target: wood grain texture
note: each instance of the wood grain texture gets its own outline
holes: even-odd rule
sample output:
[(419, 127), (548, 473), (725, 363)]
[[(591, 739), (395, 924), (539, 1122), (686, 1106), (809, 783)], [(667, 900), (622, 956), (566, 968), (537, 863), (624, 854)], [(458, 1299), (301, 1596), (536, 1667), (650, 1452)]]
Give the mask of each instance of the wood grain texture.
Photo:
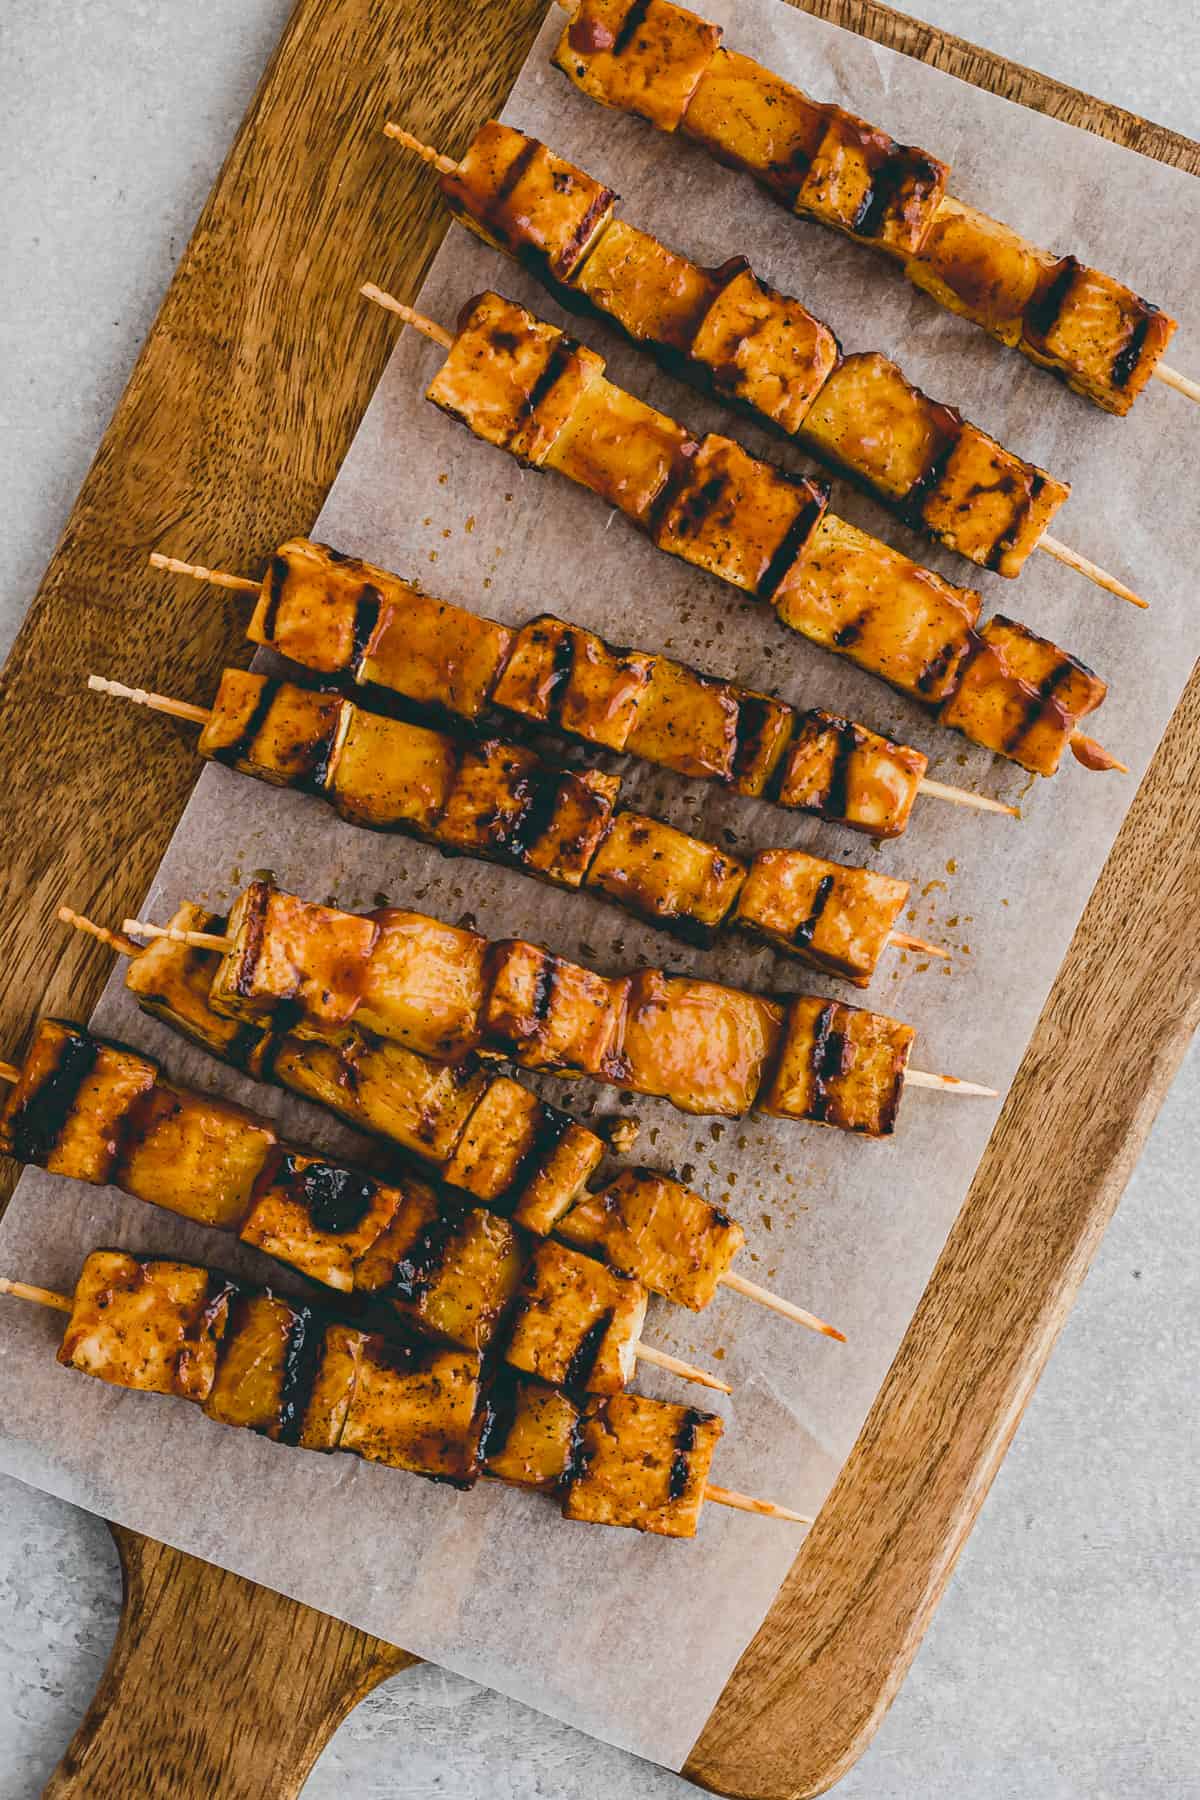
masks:
[[(383, 0), (301, 0), (201, 218), (6, 669), (0, 727), (5, 865), (0, 877), (0, 1051), (16, 1050), (40, 1010), (89, 1011), (108, 959), (51, 923), (62, 898), (107, 918), (130, 911), (143, 893), (196, 775), (190, 745), (145, 736), (131, 710), (89, 703), (81, 685), (90, 667), (190, 696), (208, 692), (217, 666), (245, 652), (228, 613), (203, 589), (189, 599), (150, 578), (143, 559), (151, 547), (246, 567), (315, 517), (384, 363), (391, 327), (353, 292), (364, 266), (399, 295), (411, 297), (446, 226), (428, 172), (389, 153), (377, 130), (390, 109), (431, 140), (458, 145), (508, 91), (543, 9), (529, 0), (395, 5)], [(685, 1773), (724, 1794), (791, 1800), (826, 1789), (860, 1754), (905, 1673), (1200, 1012), (1200, 870), (1192, 853), (1200, 825), (1200, 677), (1189, 688), (1078, 931), (963, 1211), (854, 1452), (781, 1593), (698, 1740)], [(48, 1791), (53, 1797), (292, 1795), (345, 1710), (407, 1654), (188, 1557), (118, 1531), (128, 1590), (118, 1646), (90, 1714)], [(1014, 99), (1199, 173), (1200, 146), (866, 0), (804, 0), (810, 10)]]
[(169, 1800), (195, 1795), (230, 1800), (287, 1800), (299, 1793), (320, 1750), (346, 1713), (378, 1683), (414, 1661), (406, 1653), (285, 1598), (138, 1535), (114, 1527), (123, 1574), (124, 1604), (111, 1658), (92, 1704), (44, 1792), (44, 1800)]

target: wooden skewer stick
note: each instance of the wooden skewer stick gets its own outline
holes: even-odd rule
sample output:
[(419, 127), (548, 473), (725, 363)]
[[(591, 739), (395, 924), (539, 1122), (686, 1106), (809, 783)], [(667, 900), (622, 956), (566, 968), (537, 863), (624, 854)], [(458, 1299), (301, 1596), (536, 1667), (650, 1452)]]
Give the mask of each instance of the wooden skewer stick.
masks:
[(383, 128), (384, 134), (400, 143), (403, 147), (413, 152), (441, 173), (446, 175), (457, 174), (461, 165), (451, 158), (423, 142), (395, 122), (387, 121)]
[(454, 341), (453, 334), (426, 316), (417, 312), (412, 308), (398, 301), (374, 284), (369, 282), (363, 284), (359, 290), (362, 295), (392, 312), (406, 324), (410, 325), (422, 335), (446, 350), (451, 349)]
[(1200, 404), (1200, 384), (1165, 365), (1158, 363), (1152, 371), (1154, 377), (1195, 403)]
[(211, 717), (211, 709), (178, 700), (145, 689), (129, 687), (124, 684), (92, 674), (88, 678), (88, 689), (138, 704), (197, 724), (206, 724)]
[(675, 1357), (668, 1353), (639, 1342), (635, 1350), (636, 1359), (692, 1382), (722, 1393), (731, 1394), (733, 1390), (729, 1385), (706, 1371)]
[(952, 1076), (907, 1068), (904, 1072), (904, 1084), (922, 1088), (950, 1092), (965, 1096), (975, 1096), (995, 1099), (999, 1097), (998, 1090)]
[(247, 578), (187, 563), (158, 552), (152, 552), (149, 557), (150, 565), (168, 572), (185, 574), (199, 580), (235, 591), (258, 594), (262, 583)]
[(900, 949), (928, 954), (949, 961), (953, 959), (953, 952), (948, 948), (934, 944), (906, 932), (894, 931), (889, 934), (887, 942)]
[[(813, 1519), (788, 1508), (708, 1482), (705, 1488), (705, 1498), (716, 1504), (758, 1515), (808, 1525), (813, 1523)], [(0, 1277), (0, 1294), (5, 1294), (69, 1314), (73, 1311), (74, 1302), (69, 1296), (35, 1285)], [(713, 1386), (722, 1387), (720, 1383), (712, 1382)], [(673, 1364), (676, 1359), (666, 1359)]]
[(1141, 609), (1148, 609), (1149, 603), (1094, 562), (1047, 533), (1043, 533), (1035, 547), (1084, 576), (1103, 589)]
[(918, 783), (918, 791), (932, 797), (964, 806), (1020, 818), (1020, 809), (1015, 806), (923, 776)]
[(727, 1287), (741, 1296), (774, 1311), (792, 1321), (839, 1342), (847, 1341), (844, 1333), (812, 1314), (740, 1275), (727, 1271), (719, 1277), (719, 1284)]
[(56, 917), (59, 922), (93, 937), (119, 954), (129, 957), (137, 957), (142, 947), (130, 937), (110, 930), (77, 913), (69, 907), (62, 906), (57, 909)]

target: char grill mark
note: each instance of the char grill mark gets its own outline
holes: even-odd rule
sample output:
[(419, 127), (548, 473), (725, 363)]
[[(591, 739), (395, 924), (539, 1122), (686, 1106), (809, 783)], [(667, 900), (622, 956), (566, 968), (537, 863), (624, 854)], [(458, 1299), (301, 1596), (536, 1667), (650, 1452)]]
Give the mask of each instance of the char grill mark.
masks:
[(769, 603), (777, 588), (802, 551), (809, 537), (821, 518), (827, 504), (830, 490), (826, 484), (799, 479), (793, 485), (806, 491), (809, 497), (805, 505), (792, 522), (774, 553), (756, 591), (756, 598)]
[(817, 887), (813, 905), (808, 917), (797, 926), (793, 934), (793, 942), (800, 948), (809, 948), (829, 898), (834, 888), (834, 879), (831, 874), (822, 878)]
[(322, 1321), (311, 1307), (294, 1307), (284, 1358), (279, 1408), (279, 1442), (295, 1447), (300, 1439), (306, 1410), (312, 1394), (324, 1341)]
[(582, 1336), (568, 1363), (564, 1384), (568, 1390), (584, 1388), (591, 1375), (600, 1352), (603, 1341), (613, 1321), (613, 1310), (609, 1309), (598, 1316)]
[(860, 742), (860, 734), (856, 725), (844, 719), (833, 720), (833, 727), (837, 735), (837, 745), (831, 768), (823, 809), (828, 814), (836, 818), (843, 816), (848, 802), (850, 769), (852, 760)]
[(633, 0), (623, 20), (612, 45), (612, 55), (617, 58), (628, 48), (637, 32), (645, 21), (651, 0)]
[(314, 1225), (321, 1231), (340, 1234), (353, 1230), (367, 1214), (378, 1189), (378, 1183), (343, 1166), (321, 1161), (299, 1170), (294, 1155), (286, 1152), (280, 1164), (279, 1179), (291, 1196), (304, 1206)]
[(466, 1208), (457, 1202), (446, 1200), (437, 1216), (424, 1226), (406, 1253), (397, 1263), (387, 1289), (403, 1302), (418, 1302), (430, 1289), (447, 1260), (452, 1239), (461, 1228)]
[(373, 638), (378, 628), (382, 606), (382, 597), (374, 584), (364, 583), (356, 603), (352, 632), (353, 644), (351, 670), (355, 678), (359, 678)]
[(1149, 330), (1152, 318), (1161, 309), (1139, 298), (1138, 303), (1142, 311), (1125, 344), (1115, 355), (1111, 368), (1113, 384), (1119, 388), (1125, 389), (1137, 367)]
[(56, 1065), (9, 1123), (13, 1157), (23, 1162), (42, 1164), (56, 1148), (70, 1116), (80, 1089), (95, 1065), (99, 1046), (95, 1040), (82, 1033), (72, 1033), (63, 1043)]
[(673, 1501), (679, 1499), (687, 1489), (689, 1471), (689, 1459), (696, 1446), (696, 1434), (698, 1426), (706, 1422), (708, 1416), (697, 1409), (689, 1408), (685, 1414), (676, 1439), (675, 1451), (668, 1476), (668, 1498)]
[(272, 557), (265, 583), (267, 591), (267, 605), (264, 615), (263, 623), (264, 635), (269, 643), (274, 639), (279, 608), (281, 604), (284, 587), (288, 578), (289, 566), (286, 558), (278, 554)]
[(249, 752), (251, 746), (266, 722), (271, 707), (282, 684), (277, 680), (270, 679), (265, 681), (240, 737), (230, 745), (217, 748), (211, 753), (213, 759), (230, 766), (234, 765)]
[(538, 1122), (531, 1144), (520, 1160), (508, 1188), (498, 1204), (504, 1211), (512, 1211), (519, 1204), (526, 1191), (542, 1171), (549, 1157), (562, 1141), (574, 1122), (571, 1116), (546, 1103), (542, 1103), (539, 1111)]

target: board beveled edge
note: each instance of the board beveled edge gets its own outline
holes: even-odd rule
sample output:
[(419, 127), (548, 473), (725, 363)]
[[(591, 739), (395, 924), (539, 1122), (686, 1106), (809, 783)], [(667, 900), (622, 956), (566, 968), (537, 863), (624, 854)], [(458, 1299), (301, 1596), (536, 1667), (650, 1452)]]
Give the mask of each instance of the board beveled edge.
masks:
[[(1200, 821), (1200, 668), (1193, 675), (1103, 869), (1035, 1030), (962, 1210), (850, 1457), (759, 1631), (741, 1657), (683, 1767), (687, 1778), (733, 1800), (805, 1800), (832, 1787), (862, 1755), (901, 1685), (1200, 1018), (1200, 861), (1192, 852)], [(1200, 144), (870, 0), (789, 0), (793, 4), (989, 90), (1200, 175)]]

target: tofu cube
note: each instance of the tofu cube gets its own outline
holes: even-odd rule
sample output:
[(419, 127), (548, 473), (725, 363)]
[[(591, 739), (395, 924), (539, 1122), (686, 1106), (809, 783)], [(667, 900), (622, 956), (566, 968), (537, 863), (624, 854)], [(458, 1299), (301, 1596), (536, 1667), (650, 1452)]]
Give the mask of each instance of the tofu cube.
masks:
[(1027, 559), (1070, 492), (1069, 486), (1055, 480), (1044, 470), (1019, 458), (974, 425), (964, 422), (956, 444), (920, 504), (920, 518), (928, 529), (964, 556), (1009, 578), (1019, 575)]
[(425, 396), (483, 440), (504, 449), (533, 466), (540, 466), (589, 386), (603, 374), (604, 360), (559, 330), (497, 294), (486, 291), (465, 308), (454, 342)]
[(453, 1155), (446, 1165), (443, 1178), (452, 1186), (461, 1187), (488, 1204), (503, 1203), (506, 1210), (517, 1201), (526, 1171), (535, 1165), (548, 1132), (557, 1134), (553, 1109), (546, 1108), (536, 1095), (519, 1083), (504, 1076), (492, 1077), (470, 1116)]
[(560, 1488), (569, 1462), (581, 1409), (568, 1394), (504, 1370), (498, 1373), (487, 1395), (486, 1420), (480, 1451), (484, 1472), (494, 1479), (544, 1492), (552, 1492)]
[(568, 1069), (603, 1078), (619, 1045), (629, 987), (628, 978), (608, 978), (520, 939), (493, 941), (488, 954), (482, 1024), (484, 1039), (491, 1048), (503, 1050), (528, 1068)]
[(955, 410), (934, 401), (908, 381), (896, 364), (878, 353), (860, 353), (847, 357), (829, 378), (804, 421), (802, 436), (817, 452), (893, 502), (900, 502), (929, 477), (958, 438), (963, 423)]
[(904, 265), (909, 279), (951, 311), (966, 317), (1011, 347), (1020, 343), (1025, 315), (1035, 295), (1046, 285), (1057, 260), (1005, 225), (945, 193), (940, 201), (922, 244)]
[(603, 105), (644, 117), (661, 130), (672, 131), (680, 124), (700, 80), (721, 42), (721, 28), (666, 0), (580, 0), (551, 60), (586, 94)]
[(772, 696), (733, 686), (730, 690), (737, 702), (736, 734), (730, 783), (737, 793), (758, 799), (766, 792), (786, 752), (796, 726), (796, 715), (793, 708)]
[(795, 434), (840, 361), (840, 349), (835, 335), (796, 300), (784, 296), (757, 277), (748, 267), (737, 271), (720, 287), (698, 327), (690, 347), (692, 356), (704, 367), (714, 388), (743, 402), (789, 435)]
[(528, 1268), (517, 1299), (504, 1354), (509, 1365), (550, 1384), (589, 1392), (616, 1394), (632, 1379), (648, 1298), (644, 1286), (563, 1245), (547, 1240), (539, 1245)]
[(729, 684), (660, 656), (652, 658), (649, 680), (625, 746), (630, 753), (686, 776), (729, 780), (732, 775), (738, 740), (739, 705), (736, 692)]
[(273, 1157), (278, 1139), (270, 1125), (214, 1095), (195, 1093), (160, 1082), (139, 1104), (134, 1124), (112, 1176), (115, 1184), (137, 1198), (217, 1229), (238, 1230), (250, 1210), (254, 1187)]
[(972, 629), (982, 604), (978, 592), (958, 588), (841, 519), (826, 514), (817, 527), (806, 552), (782, 579), (773, 601), (782, 623), (824, 647), (846, 656), (919, 702), (934, 705), (956, 689), (963, 663), (974, 641)]
[(487, 705), (514, 638), (510, 630), (492, 620), (424, 594), (414, 586), (390, 578), (389, 599), (358, 669), (358, 680), (398, 693), (416, 704), (469, 720), (476, 720)]
[(516, 1293), (528, 1256), (523, 1236), (504, 1218), (438, 1194), (420, 1182), (406, 1181), (390, 1224), (363, 1253), (355, 1273), (355, 1288), (385, 1297), (403, 1321), (420, 1332), (473, 1351), (482, 1351), (490, 1344)]
[(545, 615), (521, 628), (494, 695), (496, 704), (529, 719), (556, 724), (563, 731), (616, 751), (624, 749), (639, 710), (655, 659), (648, 654), (615, 650), (594, 634)]
[(488, 1078), (473, 1061), (441, 1066), (402, 1047), (351, 1029), (330, 1040), (290, 1033), (281, 1040), (274, 1059), (273, 1074), (283, 1085), (333, 1110), (355, 1127), (384, 1136), (415, 1154), (440, 1165), (449, 1160)]
[(579, 771), (547, 771), (554, 784), (548, 808), (544, 791), (539, 804), (536, 833), (526, 837), (522, 858), (523, 866), (555, 885), (575, 889), (581, 886), (598, 848), (607, 834), (620, 788), (620, 777), (589, 768)]
[(367, 1334), (339, 1323), (326, 1325), (317, 1345), (316, 1368), (296, 1441), (303, 1448), (328, 1452), (338, 1448), (356, 1384), (363, 1349), (369, 1340)]
[(596, 1133), (554, 1108), (545, 1108), (553, 1116), (554, 1130), (544, 1127), (536, 1155), (529, 1158), (518, 1179), (519, 1196), (512, 1208), (513, 1222), (540, 1238), (546, 1236), (586, 1191), (587, 1184), (602, 1162), (608, 1146)]
[(906, 1066), (915, 1034), (912, 1028), (890, 1018), (811, 996), (796, 996), (789, 1006), (780, 1059), (760, 1103), (760, 1110), (771, 1115), (830, 1124), (870, 1136), (888, 1136), (893, 1130)]
[(752, 174), (789, 207), (825, 131), (824, 109), (794, 86), (742, 54), (718, 48), (700, 79), (681, 126), (685, 133), (705, 146), (716, 159)]
[(783, 1027), (784, 1010), (778, 1003), (732, 988), (648, 969), (633, 976), (624, 1039), (624, 1084), (635, 1091), (668, 1099), (683, 1111), (697, 1114), (739, 1117), (751, 1110), (768, 1071)]
[(650, 532), (658, 507), (676, 474), (697, 448), (686, 429), (632, 394), (601, 377), (592, 382), (548, 453), (545, 464), (592, 491), (609, 506), (616, 507), (642, 529)]
[(305, 1016), (319, 1025), (337, 1028), (350, 1022), (356, 1012), (366, 969), (378, 934), (374, 921), (328, 906), (311, 903), (277, 889), (265, 880), (254, 880), (237, 899), (229, 915), (227, 933), (234, 945), (221, 959), (210, 991), (214, 1008), (231, 1016), (252, 1019), (271, 1015), (286, 1007), (287, 1016)]
[(342, 1429), (339, 1447), (368, 1459), (465, 1488), (472, 1485), (478, 1473), (478, 1447), (482, 1420), (479, 1358), (471, 1351), (398, 1345), (372, 1333), (361, 1345), (356, 1379)]
[(754, 858), (739, 897), (734, 923), (739, 928), (828, 972), (863, 986), (868, 985), (909, 892), (909, 884), (868, 869), (840, 864), (797, 850), (760, 851)]
[(615, 193), (535, 140), (509, 127), (492, 120), (479, 129), (455, 173), (442, 175), (441, 189), (456, 214), (470, 222), (480, 221), (488, 242), (496, 243), (522, 263), (558, 282), (567, 282), (611, 217)]
[(285, 1414), (297, 1415), (294, 1375), (298, 1366), (292, 1355), (293, 1341), (299, 1349), (312, 1313), (267, 1292), (238, 1294), (232, 1298), (216, 1376), (203, 1408), (216, 1422), (247, 1428), (278, 1441), (284, 1433)]
[[(161, 938), (152, 941), (127, 963), (124, 983), (146, 1013), (163, 1019), (175, 1029), (225, 1061), (253, 1073), (260, 1072), (271, 1033), (270, 1024), (244, 1022), (222, 1016), (213, 1010), (209, 997), (220, 954)], [(174, 929), (224, 936), (227, 920), (192, 902), (184, 902), (167, 922)]]
[(732, 440), (709, 433), (687, 465), (659, 522), (654, 538), (659, 547), (759, 598), (770, 601), (797, 559), (801, 557), (825, 509), (829, 491), (822, 485), (788, 473), (753, 456)]
[(177, 1262), (140, 1259), (119, 1251), (94, 1251), (86, 1259), (74, 1292), (72, 1309), (57, 1359), (62, 1364), (120, 1386), (203, 1401), (211, 1389), (216, 1372), (218, 1344), (226, 1324), (230, 1285), (201, 1268)]
[(637, 1279), (652, 1292), (698, 1312), (710, 1303), (724, 1274), (744, 1242), (744, 1229), (725, 1212), (675, 1178), (645, 1168), (628, 1169), (601, 1192), (584, 1196), (558, 1224), (555, 1234), (573, 1247), (599, 1256), (609, 1265)]
[(1113, 413), (1125, 415), (1151, 376), (1177, 325), (1174, 320), (1112, 277), (1068, 257), (1046, 273), (1042, 286), (1024, 314), (1022, 347), (1035, 360), (1064, 374), (1068, 385)]
[(793, 210), (903, 257), (917, 252), (928, 231), (946, 187), (949, 167), (920, 148), (897, 144), (888, 134), (835, 105), (822, 106), (826, 127), (792, 200)]
[(363, 1029), (385, 1035), (419, 1054), (444, 1061), (460, 1059), (479, 1043), (479, 1016), (483, 1002), (483, 970), (488, 941), (477, 933), (456, 927), (423, 914), (386, 907), (369, 915), (377, 933), (363, 975), (356, 1021)]
[(340, 815), (352, 823), (377, 829), (432, 835), (447, 804), (457, 775), (459, 747), (447, 734), (354, 707), (329, 783), (330, 796)]
[(776, 795), (778, 804), (887, 839), (905, 831), (929, 759), (911, 747), (897, 744), (856, 723), (815, 710), (801, 716), (796, 735), (784, 755)]
[(1107, 691), (1106, 684), (1081, 662), (1019, 624), (996, 614), (979, 633), (979, 648), (967, 666), (958, 688), (941, 709), (940, 722), (963, 731), (971, 740), (1005, 756), (1034, 773), (1047, 776), (1055, 772), (1079, 720), (1101, 703)]
[(746, 874), (746, 866), (708, 841), (691, 836), (653, 818), (630, 812), (618, 813), (587, 874), (587, 885), (603, 892), (633, 914), (667, 926), (686, 941), (708, 945), (733, 908)]
[(340, 696), (305, 688), (239, 669), (224, 670), (217, 694), (197, 746), (200, 754), (275, 785), (323, 790), (338, 757), (354, 708)]
[(402, 1191), (351, 1167), (288, 1149), (254, 1195), (253, 1204), (239, 1234), (241, 1239), (294, 1268), (324, 1286), (347, 1294), (356, 1287), (356, 1266), (389, 1228), (402, 1200)]
[(586, 1406), (569, 1475), (562, 1513), (566, 1518), (625, 1527), (673, 1537), (695, 1537), (715, 1448), (724, 1427), (721, 1418), (687, 1406), (660, 1402), (640, 1395), (624, 1394), (591, 1402)]
[(636, 342), (684, 355), (694, 352), (695, 333), (719, 288), (712, 272), (699, 267), (652, 236), (619, 219), (612, 219), (581, 268), (577, 269), (570, 284), (600, 312), (611, 318)]
[(435, 834), (437, 843), (477, 856), (520, 862), (528, 837), (527, 829), (544, 789), (553, 782), (553, 776), (533, 751), (498, 740), (491, 739), (462, 747), (460, 761), (446, 805)]
[(283, 544), (272, 558), (263, 579), (261, 592), (246, 632), (250, 642), (268, 646), (307, 669), (323, 674), (354, 673), (363, 652), (365, 640), (378, 623), (380, 603), (369, 566), (305, 538), (293, 538)]
[(0, 1149), (15, 1158), (82, 1181), (100, 1184), (109, 1181), (139, 1098), (152, 1091), (158, 1076), (157, 1066), (147, 1058), (95, 1038), (78, 1027), (56, 1020), (42, 1019), (36, 1027), (17, 1080), (7, 1089), (0, 1114)]

